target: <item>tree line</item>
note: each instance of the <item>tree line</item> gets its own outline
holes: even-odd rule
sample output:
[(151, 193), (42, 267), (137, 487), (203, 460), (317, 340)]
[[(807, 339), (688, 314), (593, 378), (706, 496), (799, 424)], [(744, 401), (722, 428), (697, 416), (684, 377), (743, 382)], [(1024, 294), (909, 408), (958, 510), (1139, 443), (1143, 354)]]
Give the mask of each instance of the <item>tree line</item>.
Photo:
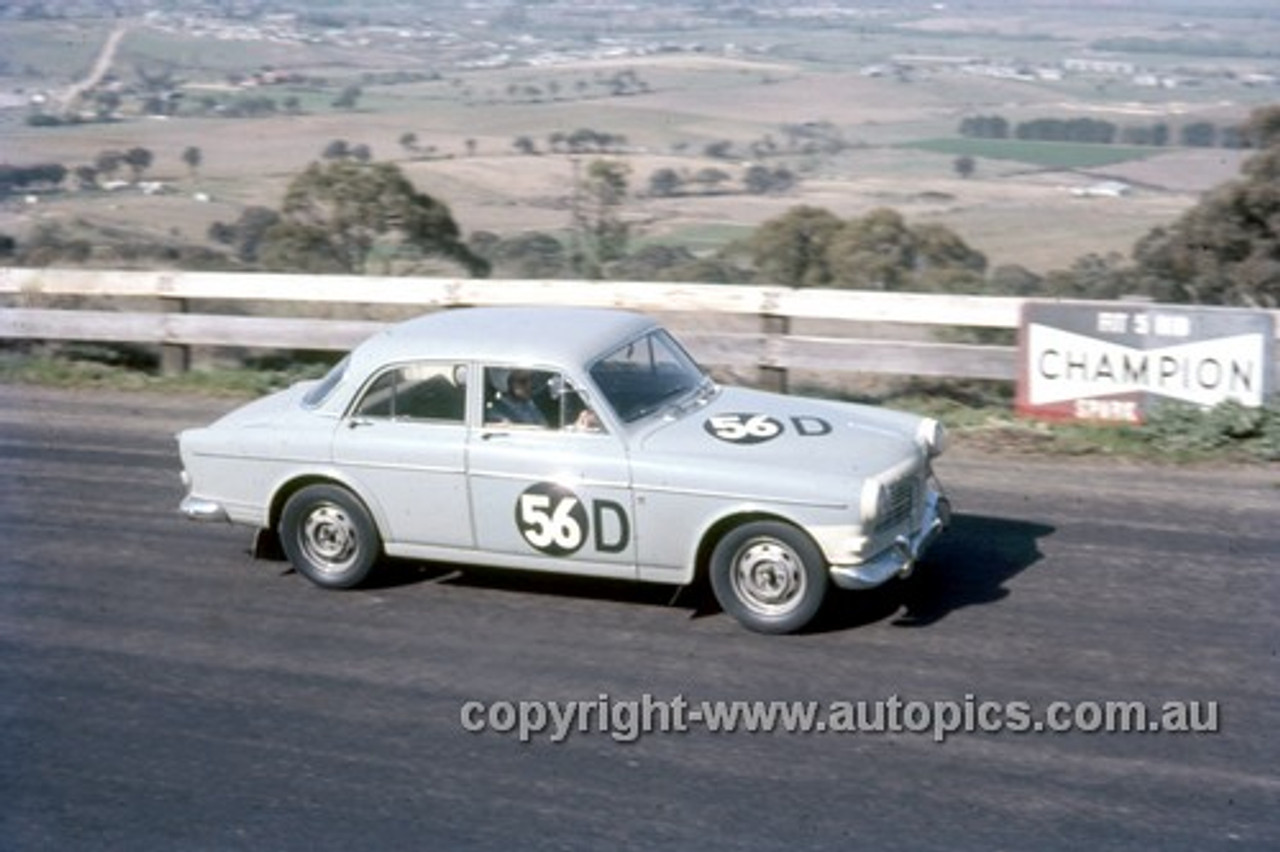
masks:
[(33, 189), (52, 189), (60, 185), (66, 178), (68, 171), (64, 165), (57, 163), (45, 163), (26, 166), (18, 166), (0, 163), (0, 197)]
[[(54, 191), (60, 189), (69, 177), (74, 177), (78, 188), (82, 190), (99, 189), (116, 178), (122, 169), (127, 169), (133, 182), (138, 183), (154, 162), (154, 153), (149, 149), (138, 145), (127, 149), (104, 149), (97, 154), (92, 162), (69, 167), (60, 163), (41, 163), (30, 165), (0, 164), (0, 198), (19, 192)], [(187, 146), (180, 156), (184, 164), (194, 174), (203, 161), (203, 153), (198, 146)]]
[(958, 131), (962, 137), (979, 139), (1065, 142), (1095, 144), (1124, 144), (1161, 147), (1176, 143), (1186, 147), (1247, 148), (1250, 143), (1245, 128), (1237, 125), (1219, 125), (1209, 121), (1195, 121), (1179, 126), (1176, 131), (1165, 121), (1141, 125), (1121, 125), (1108, 121), (1084, 117), (1068, 119), (1040, 118), (1012, 124), (1000, 115), (974, 115), (960, 120)]
[[(226, 247), (239, 268), (312, 273), (420, 274), (433, 263), (452, 263), (473, 275), (521, 278), (567, 277), (772, 284), (785, 286), (1103, 299), (1139, 294), (1164, 302), (1280, 307), (1280, 143), (1280, 105), (1256, 109), (1243, 129), (1252, 150), (1238, 177), (1218, 187), (1169, 225), (1155, 228), (1136, 242), (1129, 256), (1085, 254), (1066, 269), (1039, 275), (1015, 264), (991, 268), (985, 255), (943, 225), (910, 223), (896, 210), (884, 208), (848, 219), (814, 206), (798, 206), (756, 227), (748, 237), (710, 253), (696, 254), (682, 246), (647, 245), (633, 250), (625, 208), (631, 194), (629, 166), (616, 160), (593, 159), (576, 179), (568, 234), (530, 233), (504, 237), (479, 231), (466, 237), (444, 202), (417, 190), (395, 164), (347, 158), (313, 163), (292, 181), (279, 208), (248, 207), (235, 222), (215, 224), (210, 239)], [(23, 262), (59, 260), (57, 241), (44, 233), (36, 256), (10, 239), (0, 239), (0, 249)], [(192, 252), (201, 263), (220, 263), (206, 253)], [(81, 243), (71, 260), (88, 260)]]

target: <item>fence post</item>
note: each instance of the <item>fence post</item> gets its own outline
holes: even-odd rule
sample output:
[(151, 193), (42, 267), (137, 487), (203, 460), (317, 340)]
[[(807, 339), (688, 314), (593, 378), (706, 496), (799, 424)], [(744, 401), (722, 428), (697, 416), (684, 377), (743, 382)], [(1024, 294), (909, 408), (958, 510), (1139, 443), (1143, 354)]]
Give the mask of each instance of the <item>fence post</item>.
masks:
[(788, 373), (785, 367), (779, 366), (773, 354), (776, 350), (775, 341), (790, 334), (791, 317), (763, 312), (761, 316), (761, 329), (764, 337), (763, 350), (757, 369), (757, 383), (762, 389), (779, 393), (788, 393)]
[[(191, 369), (192, 363), (191, 346), (180, 344), (161, 342), (160, 368), (162, 375), (169, 376), (185, 373)], [(188, 303), (185, 298), (162, 296), (159, 300), (161, 312), (166, 314), (177, 313), (188, 313)]]

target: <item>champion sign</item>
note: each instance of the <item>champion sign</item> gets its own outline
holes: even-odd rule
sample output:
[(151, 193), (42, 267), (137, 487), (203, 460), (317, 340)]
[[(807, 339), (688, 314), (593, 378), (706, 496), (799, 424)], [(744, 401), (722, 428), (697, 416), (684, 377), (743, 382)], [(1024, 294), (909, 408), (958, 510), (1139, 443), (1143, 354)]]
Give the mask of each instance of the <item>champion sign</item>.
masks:
[(1274, 330), (1271, 315), (1260, 311), (1207, 308), (1198, 309), (1091, 303), (1028, 303), (1024, 309), (1021, 339), (1021, 375), (1017, 408), (1024, 414), (1057, 419), (1108, 420), (1138, 423), (1157, 399), (1169, 399), (1209, 407), (1231, 399), (1253, 408), (1262, 405), (1273, 387)]

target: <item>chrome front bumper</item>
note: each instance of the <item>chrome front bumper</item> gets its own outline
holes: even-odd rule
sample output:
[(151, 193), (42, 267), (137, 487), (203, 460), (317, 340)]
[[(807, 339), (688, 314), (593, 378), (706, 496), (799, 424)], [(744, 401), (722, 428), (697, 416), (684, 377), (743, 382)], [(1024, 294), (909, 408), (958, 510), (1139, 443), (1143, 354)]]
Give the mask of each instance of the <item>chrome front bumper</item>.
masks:
[(913, 536), (903, 535), (898, 537), (891, 547), (874, 557), (856, 565), (833, 565), (828, 569), (833, 582), (842, 589), (853, 590), (869, 589), (881, 585), (896, 576), (903, 577), (909, 576), (919, 558), (949, 524), (951, 513), (950, 502), (936, 491), (930, 490), (927, 496), (919, 529)]

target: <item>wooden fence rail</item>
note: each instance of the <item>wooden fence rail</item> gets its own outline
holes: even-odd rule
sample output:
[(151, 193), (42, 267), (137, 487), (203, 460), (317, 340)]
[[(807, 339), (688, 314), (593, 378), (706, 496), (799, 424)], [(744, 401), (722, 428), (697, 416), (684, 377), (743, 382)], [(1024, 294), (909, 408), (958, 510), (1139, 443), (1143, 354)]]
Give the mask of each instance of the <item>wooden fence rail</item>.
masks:
[[(183, 368), (193, 346), (346, 350), (384, 325), (375, 321), (253, 316), (189, 312), (195, 301), (321, 304), (415, 307), (425, 311), (451, 307), (538, 304), (616, 307), (651, 313), (684, 313), (758, 318), (745, 332), (708, 329), (708, 322), (678, 334), (704, 365), (756, 369), (763, 384), (784, 388), (789, 370), (808, 370), (1010, 380), (1017, 374), (1016, 347), (846, 336), (840, 333), (801, 333), (794, 327), (804, 322), (883, 324), (945, 328), (1017, 329), (1024, 300), (1017, 298), (665, 283), (443, 279), (226, 273), (0, 268), (0, 338), (121, 342), (161, 345), (170, 368)], [(46, 306), (53, 296), (156, 300), (151, 306), (121, 305), (119, 310), (54, 308)]]

